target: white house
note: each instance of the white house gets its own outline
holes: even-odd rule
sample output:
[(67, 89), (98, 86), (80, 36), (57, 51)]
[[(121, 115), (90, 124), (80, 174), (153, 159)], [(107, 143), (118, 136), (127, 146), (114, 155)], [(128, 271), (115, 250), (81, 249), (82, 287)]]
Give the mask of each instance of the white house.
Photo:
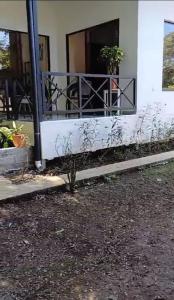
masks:
[[(94, 150), (110, 146), (140, 142), (147, 142), (151, 139), (164, 138), (172, 132), (174, 113), (174, 1), (144, 1), (37, 1), (38, 7), (39, 54), (42, 90), (42, 102), (40, 106), (39, 130), (41, 137), (41, 159), (50, 159), (65, 153), (65, 144), (68, 138), (73, 154), (83, 150), (81, 141), (84, 127), (89, 137), (94, 140), (90, 146)], [(27, 26), (26, 1), (0, 1), (0, 43), (1, 119), (14, 118), (22, 120), (28, 126), (32, 125), (33, 104), (39, 99), (32, 99), (29, 88), (31, 81), (31, 71), (33, 63), (30, 58), (29, 43), (27, 32)], [(117, 76), (109, 76), (104, 68), (99, 55), (100, 49), (106, 45), (117, 45), (125, 51), (125, 58), (121, 64)], [(74, 92), (69, 90), (69, 86), (73, 86), (76, 90)], [(114, 78), (117, 84), (113, 87)], [(113, 136), (110, 141), (107, 136)]]

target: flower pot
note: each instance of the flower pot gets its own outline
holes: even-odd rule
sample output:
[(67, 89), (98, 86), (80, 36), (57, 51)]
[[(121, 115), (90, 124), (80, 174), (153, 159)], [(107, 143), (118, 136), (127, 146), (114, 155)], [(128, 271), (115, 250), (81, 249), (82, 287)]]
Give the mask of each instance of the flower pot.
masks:
[(21, 148), (26, 146), (26, 138), (24, 134), (13, 134), (12, 137), (14, 146), (18, 148)]
[(112, 79), (112, 90), (116, 90), (118, 87), (117, 83), (117, 79)]

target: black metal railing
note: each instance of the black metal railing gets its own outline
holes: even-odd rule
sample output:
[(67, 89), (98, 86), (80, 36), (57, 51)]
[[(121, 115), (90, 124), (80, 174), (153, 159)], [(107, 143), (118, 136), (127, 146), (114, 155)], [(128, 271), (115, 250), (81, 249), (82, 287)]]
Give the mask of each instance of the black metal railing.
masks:
[(72, 117), (76, 118), (100, 116), (107, 116), (134, 113), (136, 109), (135, 90), (135, 78), (123, 78), (113, 75), (69, 73), (47, 72), (43, 72), (42, 75), (43, 114), (43, 118), (49, 118), (49, 116), (57, 118), (68, 118)]
[[(124, 78), (114, 75), (91, 74), (69, 73), (47, 72), (41, 73), (42, 91), (42, 110), (41, 114), (43, 119), (70, 118), (77, 118), (101, 116), (108, 116), (124, 114), (132, 114), (136, 111), (135, 78)], [(33, 101), (31, 95), (31, 85), (26, 84), (25, 80), (15, 79), (4, 79), (0, 78), (0, 117), (14, 120), (26, 118), (32, 119), (33, 113)]]
[(22, 80), (9, 78), (7, 79), (1, 78), (0, 81), (0, 116), (1, 118), (17, 120), (21, 118), (27, 118), (32, 119), (33, 111), (33, 106), (31, 96), (31, 87), (25, 85)]

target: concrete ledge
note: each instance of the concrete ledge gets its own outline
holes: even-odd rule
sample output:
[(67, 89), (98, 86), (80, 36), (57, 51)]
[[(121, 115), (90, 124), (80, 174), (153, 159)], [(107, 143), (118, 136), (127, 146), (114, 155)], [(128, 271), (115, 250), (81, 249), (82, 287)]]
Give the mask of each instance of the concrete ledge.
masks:
[[(32, 193), (46, 190), (50, 188), (62, 187), (67, 181), (67, 175), (55, 176), (42, 176), (38, 175), (36, 179), (27, 183), (18, 184), (12, 184), (10, 180), (3, 178), (5, 177), (0, 177), (0, 200), (6, 200), (11, 198), (20, 196)], [(173, 159), (174, 159), (174, 151), (169, 151), (171, 152), (167, 152), (150, 156), (145, 157), (131, 160), (112, 164), (107, 165), (95, 168), (85, 170), (77, 172), (77, 181), (80, 181), (93, 178), (99, 177), (105, 175), (119, 172), (123, 172), (141, 167), (159, 163)]]
[(168, 151), (170, 152), (166, 152), (159, 154), (157, 154), (140, 158), (130, 160), (112, 164), (106, 165), (99, 167), (85, 170), (78, 172), (77, 173), (77, 180), (85, 180), (85, 179), (98, 177), (100, 176), (114, 173), (119, 172), (127, 171), (133, 169), (158, 163), (174, 159), (174, 151)]
[(33, 154), (32, 147), (27, 147), (21, 148), (11, 147), (13, 148), (8, 148), (0, 149), (0, 174), (2, 174), (7, 172), (11, 170), (13, 170), (25, 168), (31, 166), (32, 162)]
[(29, 194), (38, 191), (42, 191), (47, 189), (50, 188), (62, 186), (66, 183), (65, 182), (61, 177), (55, 176), (40, 176), (38, 175), (36, 179), (26, 183), (18, 184), (13, 184), (10, 180), (3, 177), (4, 176), (0, 177), (0, 201), (15, 197), (16, 197)]

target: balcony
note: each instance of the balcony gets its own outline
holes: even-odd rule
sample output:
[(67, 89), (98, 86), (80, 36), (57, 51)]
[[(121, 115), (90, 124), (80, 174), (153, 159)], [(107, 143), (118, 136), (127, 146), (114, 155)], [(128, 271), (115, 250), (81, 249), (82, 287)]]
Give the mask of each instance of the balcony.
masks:
[(135, 112), (135, 78), (122, 78), (115, 75), (90, 74), (68, 73), (46, 72), (42, 74), (43, 114), (43, 118), (49, 119), (49, 117), (58, 119), (91, 117), (119, 115), (124, 114), (131, 114)]
[[(47, 72), (42, 72), (42, 114), (41, 119), (45, 120), (66, 119), (73, 118), (96, 117), (131, 114), (135, 113), (136, 108), (135, 93), (135, 78), (122, 78), (118, 76), (111, 75), (71, 73)], [(23, 120), (32, 121), (33, 117), (33, 99), (31, 93), (31, 88), (25, 82), (18, 79), (1, 79), (0, 98), (0, 119), (17, 120)]]

